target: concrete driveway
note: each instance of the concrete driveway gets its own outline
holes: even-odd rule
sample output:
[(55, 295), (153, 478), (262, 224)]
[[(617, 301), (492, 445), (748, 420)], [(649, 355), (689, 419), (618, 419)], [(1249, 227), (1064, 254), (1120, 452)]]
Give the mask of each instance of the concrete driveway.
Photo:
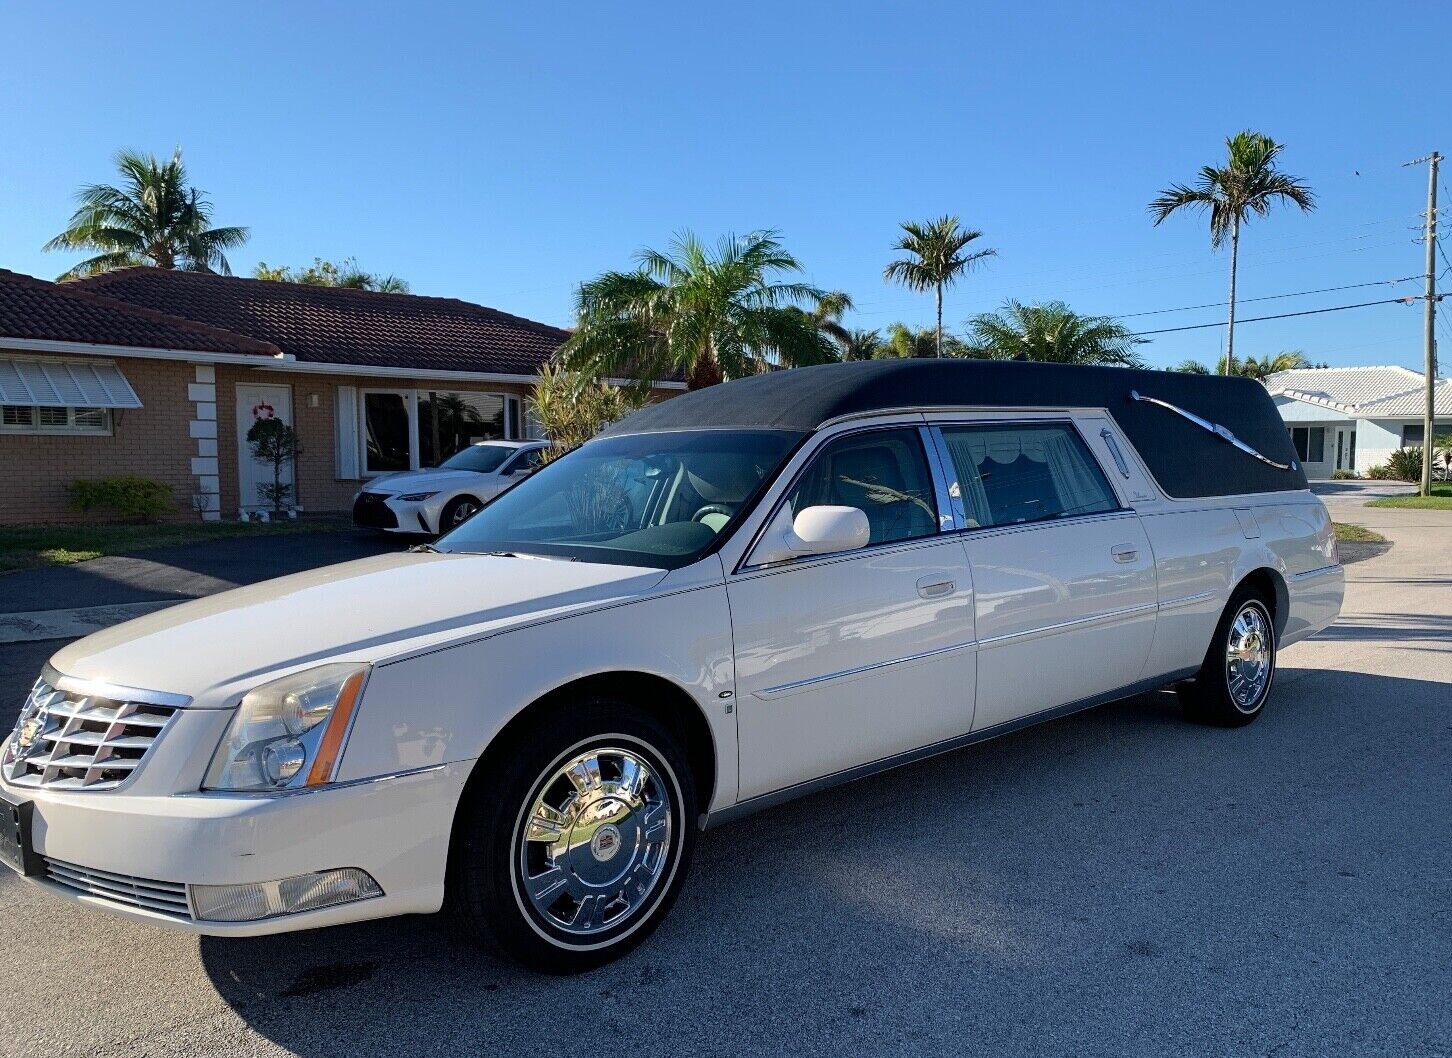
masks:
[[(1345, 619), (1317, 639), (1288, 649), (1268, 714), (1238, 732), (1188, 726), (1167, 693), (1142, 696), (775, 809), (705, 836), (681, 900), (658, 934), (624, 962), (564, 981), (527, 974), (467, 947), (441, 918), (415, 918), (253, 941), (224, 942), (173, 935), (80, 909), (0, 872), (0, 905), (9, 931), (0, 962), (0, 1039), (4, 1055), (274, 1056), (521, 1055), (622, 1051), (643, 1055), (844, 1054), (1410, 1056), (1452, 1054), (1452, 603), (1452, 514), (1364, 509), (1351, 514), (1395, 541), (1391, 552), (1350, 567)], [(0, 724), (4, 725), (52, 643), (0, 648)]]

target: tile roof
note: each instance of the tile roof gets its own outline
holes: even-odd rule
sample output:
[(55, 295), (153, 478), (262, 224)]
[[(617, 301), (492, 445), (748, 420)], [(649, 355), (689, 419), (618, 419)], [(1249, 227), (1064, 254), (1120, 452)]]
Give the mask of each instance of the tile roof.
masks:
[[(1367, 417), (1423, 417), (1426, 399), (1420, 382), (1415, 389), (1408, 392), (1387, 397), (1361, 405), (1357, 413)], [(1452, 416), (1452, 380), (1440, 380), (1435, 387), (1434, 405), (1436, 417)]]
[[(1263, 381), (1272, 395), (1285, 395), (1309, 402), (1323, 404), (1357, 417), (1380, 417), (1395, 418), (1421, 416), (1424, 412), (1424, 374), (1399, 366), (1369, 366), (1365, 367), (1295, 369), (1271, 374)], [(1436, 383), (1435, 412), (1437, 416), (1452, 415), (1452, 380), (1440, 380)]]
[(184, 351), (276, 356), (280, 350), (265, 341), (98, 296), (70, 284), (60, 285), (0, 268), (0, 348), (7, 338)]
[(1273, 395), (1282, 393), (1335, 406), (1342, 410), (1350, 411), (1369, 403), (1415, 390), (1419, 391), (1423, 384), (1423, 375), (1400, 366), (1368, 366), (1358, 367), (1296, 369), (1274, 373), (1264, 380), (1267, 388)]
[(423, 371), (457, 371), (533, 375), (567, 337), (570, 332), (462, 300), (303, 285), (200, 273), (134, 267), (66, 284), (101, 297), (162, 311), (271, 343), (299, 361)]

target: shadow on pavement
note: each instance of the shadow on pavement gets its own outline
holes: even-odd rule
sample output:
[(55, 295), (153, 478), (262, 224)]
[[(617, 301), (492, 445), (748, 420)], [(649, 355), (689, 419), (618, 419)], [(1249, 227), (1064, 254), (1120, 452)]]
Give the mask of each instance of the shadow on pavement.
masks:
[(1265, 717), (1244, 730), (1209, 729), (1184, 723), (1170, 693), (1141, 696), (779, 807), (705, 835), (681, 899), (658, 933), (626, 960), (580, 978), (534, 976), (470, 947), (440, 915), (242, 941), (200, 940), (200, 957), (215, 988), (252, 1030), (305, 1058), (410, 1054), (551, 1054), (620, 1049), (644, 1055), (906, 1053), (995, 1054), (1432, 1053), (1452, 1038), (1452, 1008), (1441, 1002), (1452, 957), (1452, 801), (1448, 684), (1431, 680), (1288, 668)]
[(347, 530), (212, 540), (100, 558), (70, 566), (25, 570), (0, 578), (0, 612), (21, 612), (172, 599), (180, 601), (304, 570), (403, 549), (418, 541), (410, 538)]

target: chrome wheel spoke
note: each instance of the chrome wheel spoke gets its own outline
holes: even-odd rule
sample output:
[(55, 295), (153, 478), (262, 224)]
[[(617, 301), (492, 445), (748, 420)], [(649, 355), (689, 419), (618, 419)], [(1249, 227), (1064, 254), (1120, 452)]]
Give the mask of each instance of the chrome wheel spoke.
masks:
[(569, 878), (565, 872), (557, 867), (552, 866), (543, 873), (526, 878), (525, 882), (531, 898), (537, 905), (547, 907), (555, 902), (569, 887)]
[(642, 832), (645, 842), (653, 844), (664, 840), (668, 833), (669, 815), (667, 807), (664, 803), (657, 803), (646, 807), (642, 823)]
[(569, 820), (564, 813), (540, 801), (535, 805), (531, 816), (526, 834), (526, 841), (538, 841), (552, 844), (559, 841)]
[(633, 803), (638, 803), (641, 790), (649, 776), (649, 771), (638, 761), (632, 757), (627, 757), (622, 761), (619, 787), (622, 794)]

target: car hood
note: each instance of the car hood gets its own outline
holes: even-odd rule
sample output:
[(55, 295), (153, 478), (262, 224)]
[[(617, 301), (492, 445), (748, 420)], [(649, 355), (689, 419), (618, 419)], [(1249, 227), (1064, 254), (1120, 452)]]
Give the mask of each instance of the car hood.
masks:
[(380, 556), (313, 570), (183, 603), (91, 635), (63, 648), (50, 661), (56, 672), (79, 679), (186, 695), (198, 706), (229, 707), (237, 696), (266, 679), (331, 660), (372, 662), (502, 630), (545, 616), (558, 616), (641, 595), (667, 576), (659, 569), (531, 558), (417, 552)]
[(375, 480), (364, 487), (363, 491), (391, 494), (395, 495), (426, 491), (443, 491), (472, 486), (494, 480), (498, 476), (463, 470), (436, 468), (395, 474)]

